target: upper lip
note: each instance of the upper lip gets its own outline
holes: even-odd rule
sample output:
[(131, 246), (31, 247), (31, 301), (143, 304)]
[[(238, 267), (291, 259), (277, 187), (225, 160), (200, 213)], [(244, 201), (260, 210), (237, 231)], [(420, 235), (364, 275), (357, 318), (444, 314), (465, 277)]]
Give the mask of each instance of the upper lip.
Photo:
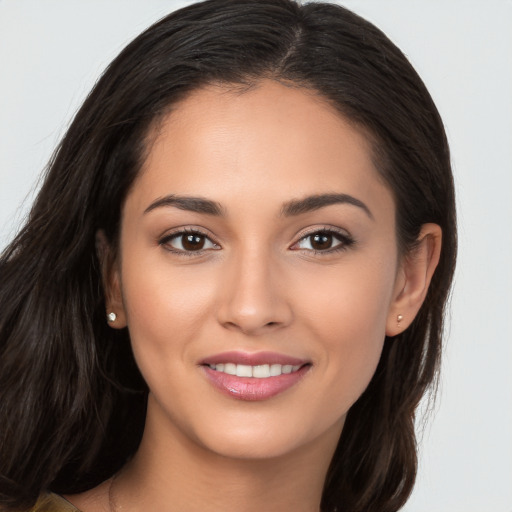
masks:
[(274, 352), (262, 352), (250, 353), (238, 351), (230, 351), (213, 355), (205, 358), (200, 364), (205, 365), (212, 365), (224, 363), (229, 363), (253, 366), (256, 366), (266, 364), (273, 364), (290, 365), (294, 366), (308, 364), (307, 360), (302, 359)]

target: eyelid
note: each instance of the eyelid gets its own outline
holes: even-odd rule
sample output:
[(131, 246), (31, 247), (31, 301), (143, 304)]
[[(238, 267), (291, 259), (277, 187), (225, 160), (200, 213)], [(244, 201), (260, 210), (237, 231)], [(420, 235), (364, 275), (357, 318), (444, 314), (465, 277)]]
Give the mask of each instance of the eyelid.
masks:
[[(190, 256), (203, 254), (208, 251), (222, 249), (216, 238), (208, 229), (198, 226), (190, 225), (180, 226), (174, 228), (157, 238), (158, 245), (163, 247), (170, 252), (180, 255)], [(307, 228), (301, 232), (296, 236), (295, 241), (289, 248), (290, 250), (303, 251), (309, 253), (321, 254), (325, 255), (347, 249), (356, 242), (353, 236), (346, 230), (335, 226), (321, 225)], [(173, 239), (187, 234), (195, 234), (206, 237), (216, 248), (199, 249), (195, 251), (191, 251), (183, 250), (167, 246), (168, 242)], [(303, 240), (318, 233), (323, 233), (330, 234), (337, 238), (341, 243), (329, 249), (321, 250), (298, 248), (293, 248)]]
[[(158, 245), (161, 246), (170, 252), (180, 255), (188, 256), (199, 255), (211, 250), (218, 250), (222, 248), (214, 236), (207, 229), (197, 226), (185, 225), (187, 226), (179, 226), (174, 228), (157, 238)], [(183, 250), (171, 247), (166, 244), (173, 239), (188, 234), (194, 234), (202, 236), (208, 239), (213, 244), (217, 247), (214, 248), (200, 249), (196, 251), (191, 251)]]
[(345, 229), (330, 225), (318, 225), (305, 228), (296, 235), (294, 244), (306, 237), (320, 232), (335, 234), (339, 235), (346, 238), (353, 239), (353, 236)]
[[(307, 228), (298, 235), (295, 242), (290, 247), (291, 250), (302, 251), (310, 253), (321, 254), (326, 255), (335, 252), (348, 249), (348, 247), (352, 246), (356, 241), (352, 235), (347, 230), (332, 226), (318, 226)], [(297, 248), (294, 249), (301, 241), (318, 233), (323, 233), (330, 234), (336, 237), (341, 243), (332, 248), (320, 251), (320, 250)]]

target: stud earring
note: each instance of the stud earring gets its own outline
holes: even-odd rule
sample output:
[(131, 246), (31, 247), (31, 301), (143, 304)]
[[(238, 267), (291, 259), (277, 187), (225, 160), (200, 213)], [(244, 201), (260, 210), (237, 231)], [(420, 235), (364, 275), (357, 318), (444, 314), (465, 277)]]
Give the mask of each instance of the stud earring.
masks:
[(403, 319), (403, 315), (399, 314), (398, 316), (397, 314), (397, 323), (399, 324)]
[(109, 314), (108, 312), (107, 318), (108, 322), (115, 322), (116, 318), (117, 320), (117, 316), (114, 312), (110, 312)]

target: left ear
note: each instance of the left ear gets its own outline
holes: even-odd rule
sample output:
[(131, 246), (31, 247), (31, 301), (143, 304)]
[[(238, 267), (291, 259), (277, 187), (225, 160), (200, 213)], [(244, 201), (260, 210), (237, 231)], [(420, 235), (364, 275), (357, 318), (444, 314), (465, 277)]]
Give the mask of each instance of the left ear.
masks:
[(416, 245), (408, 254), (404, 255), (396, 280), (394, 294), (386, 324), (386, 335), (392, 337), (402, 332), (411, 324), (424, 301), (433, 275), (439, 261), (442, 242), (442, 230), (438, 224), (428, 223), (422, 226)]

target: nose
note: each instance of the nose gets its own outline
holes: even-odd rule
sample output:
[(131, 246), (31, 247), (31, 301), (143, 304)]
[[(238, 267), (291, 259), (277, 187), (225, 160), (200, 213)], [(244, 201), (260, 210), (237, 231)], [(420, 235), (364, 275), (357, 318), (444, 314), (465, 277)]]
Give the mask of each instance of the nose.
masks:
[(286, 289), (278, 265), (265, 254), (254, 253), (236, 258), (229, 258), (226, 262), (226, 268), (221, 279), (221, 300), (217, 312), (218, 320), (225, 328), (241, 332), (247, 335), (258, 336), (286, 326), (291, 323), (293, 315), (291, 305), (287, 298)]

